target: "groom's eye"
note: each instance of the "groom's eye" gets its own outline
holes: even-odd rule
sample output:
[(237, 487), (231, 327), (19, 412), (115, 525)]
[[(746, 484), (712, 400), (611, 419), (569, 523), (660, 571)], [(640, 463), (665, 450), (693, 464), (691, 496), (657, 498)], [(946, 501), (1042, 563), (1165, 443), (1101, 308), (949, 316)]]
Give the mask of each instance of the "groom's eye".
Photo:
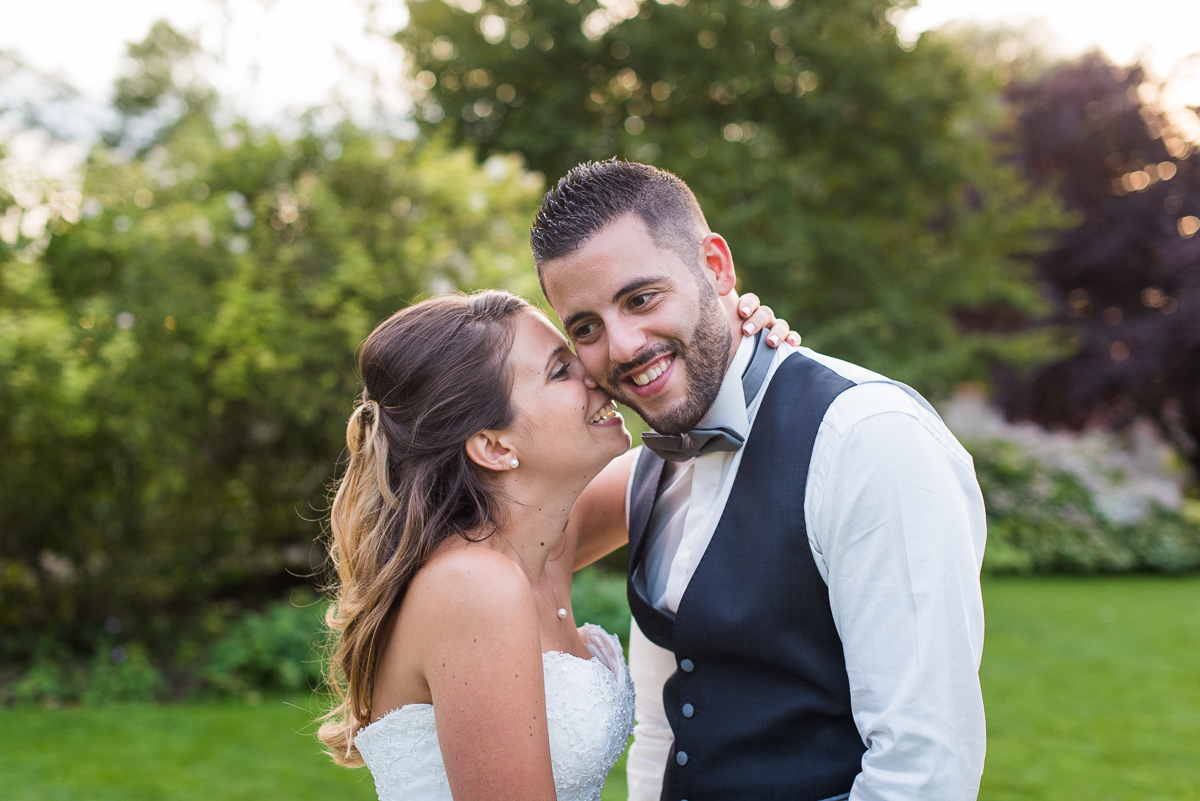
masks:
[(583, 323), (573, 329), (570, 337), (574, 340), (578, 340), (585, 339), (593, 334), (597, 327), (597, 323)]
[(635, 308), (643, 307), (651, 301), (655, 293), (651, 292), (641, 292), (630, 297), (629, 302), (630, 307)]

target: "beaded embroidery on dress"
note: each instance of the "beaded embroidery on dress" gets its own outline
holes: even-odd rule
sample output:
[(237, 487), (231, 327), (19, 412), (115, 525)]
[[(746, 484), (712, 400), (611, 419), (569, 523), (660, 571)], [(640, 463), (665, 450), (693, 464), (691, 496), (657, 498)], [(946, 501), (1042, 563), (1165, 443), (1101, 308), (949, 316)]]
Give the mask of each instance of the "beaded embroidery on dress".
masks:
[[(588, 660), (561, 652), (543, 653), (547, 719), (557, 801), (600, 801), (604, 779), (626, 746), (633, 727), (634, 693), (618, 637), (588, 623), (579, 630), (593, 658)], [(354, 742), (372, 773), (380, 801), (452, 801), (436, 731), (433, 707), (429, 704), (410, 704), (391, 712), (359, 731)]]

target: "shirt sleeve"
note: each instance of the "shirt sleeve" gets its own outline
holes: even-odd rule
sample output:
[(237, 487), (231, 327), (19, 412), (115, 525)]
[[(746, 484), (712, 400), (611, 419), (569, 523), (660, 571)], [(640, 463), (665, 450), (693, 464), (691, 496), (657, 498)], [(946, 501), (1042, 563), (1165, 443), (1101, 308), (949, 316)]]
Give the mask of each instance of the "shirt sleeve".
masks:
[[(978, 673), (982, 652), (984, 621), (979, 576), (986, 530), (983, 501), (969, 456), (935, 417), (898, 398), (889, 410), (852, 417), (840, 427), (821, 424), (808, 480), (805, 509), (811, 548), (829, 588), (832, 613), (844, 647), (854, 720), (867, 748), (850, 801), (959, 801), (976, 798), (984, 761), (986, 730)], [(901, 392), (889, 386), (871, 392)], [(862, 393), (866, 386), (842, 394)]]
[[(635, 691), (635, 725), (632, 742), (626, 755), (626, 775), (629, 801), (659, 801), (664, 780), (665, 765), (673, 742), (673, 734), (666, 716), (662, 696), (663, 686), (675, 669), (674, 657), (670, 652), (654, 644), (642, 633), (635, 619), (631, 621), (628, 664)], [(625, 496), (626, 523), (628, 527), (630, 503), (635, 468), (630, 473)], [(634, 461), (635, 467), (642, 447), (637, 446)]]
[(635, 620), (631, 622), (629, 650), (629, 670), (635, 689), (635, 724), (632, 743), (629, 747), (626, 759), (626, 770), (628, 801), (659, 801), (664, 783), (665, 769), (674, 738), (664, 709), (663, 688), (666, 681), (675, 671), (675, 661), (673, 653), (654, 644), (643, 634)]

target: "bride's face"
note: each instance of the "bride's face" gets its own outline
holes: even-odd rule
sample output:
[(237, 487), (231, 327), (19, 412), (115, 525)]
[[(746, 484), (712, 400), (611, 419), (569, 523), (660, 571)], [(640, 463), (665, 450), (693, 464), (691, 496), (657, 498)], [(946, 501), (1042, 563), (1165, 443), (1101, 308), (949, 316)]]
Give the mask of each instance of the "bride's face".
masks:
[(517, 417), (510, 431), (522, 471), (548, 474), (570, 482), (592, 479), (611, 459), (628, 450), (631, 438), (608, 395), (588, 378), (566, 340), (540, 311), (530, 310), (516, 321), (514, 339), (509, 358), (513, 376), (512, 398)]

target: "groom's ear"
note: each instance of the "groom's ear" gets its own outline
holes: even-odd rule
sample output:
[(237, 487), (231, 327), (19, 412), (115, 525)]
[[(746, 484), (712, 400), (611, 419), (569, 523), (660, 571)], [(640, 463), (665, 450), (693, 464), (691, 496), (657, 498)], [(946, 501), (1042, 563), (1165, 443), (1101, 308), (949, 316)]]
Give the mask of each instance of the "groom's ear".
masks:
[(715, 290), (719, 296), (725, 296), (736, 288), (736, 275), (733, 260), (728, 244), (721, 235), (714, 233), (708, 233), (701, 243), (701, 261), (705, 274), (712, 282)]
[(466, 441), (465, 448), (469, 458), (478, 465), (486, 469), (496, 471), (503, 471), (511, 469), (511, 461), (517, 456), (507, 442), (503, 432), (488, 430), (484, 430), (474, 435)]

